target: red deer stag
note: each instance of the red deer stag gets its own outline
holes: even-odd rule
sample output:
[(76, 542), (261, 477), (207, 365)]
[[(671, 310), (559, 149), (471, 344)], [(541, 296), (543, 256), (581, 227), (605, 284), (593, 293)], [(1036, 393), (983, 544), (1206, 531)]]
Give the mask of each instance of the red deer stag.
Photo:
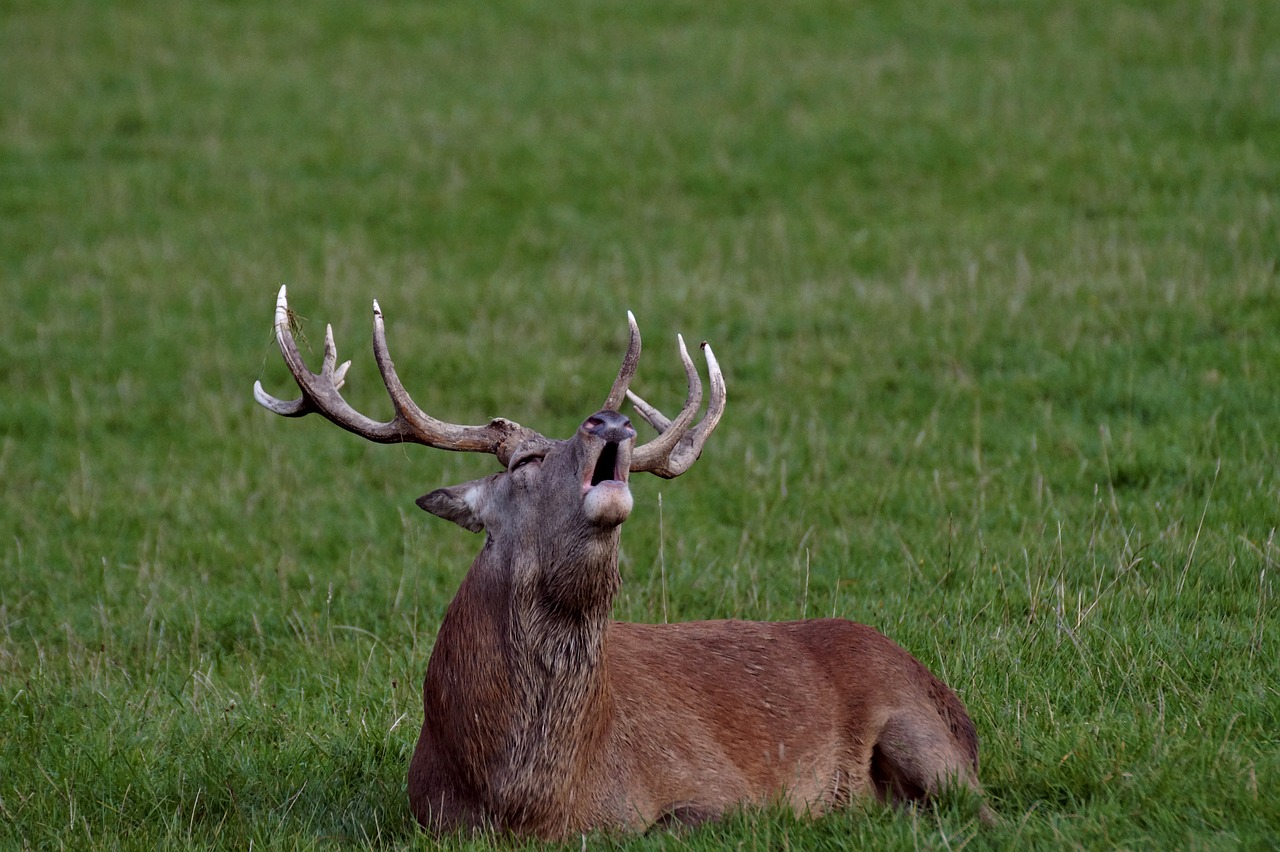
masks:
[[(690, 468), (722, 414), (727, 394), (717, 361), (704, 343), (712, 390), (705, 416), (695, 425), (703, 394), (698, 372), (680, 339), (688, 386), (685, 408), (672, 421), (627, 390), (640, 354), (639, 330), (630, 314), (630, 345), (607, 400), (568, 440), (554, 440), (503, 418), (478, 427), (449, 424), (429, 416), (410, 401), (389, 357), (381, 311), (374, 301), (374, 356), (394, 407), (394, 419), (379, 423), (355, 411), (339, 393), (349, 361), (337, 367), (331, 327), (327, 330), (320, 373), (307, 370), (292, 336), (284, 287), (275, 312), (276, 339), (303, 396), (293, 402), (276, 399), (255, 385), (255, 399), (273, 412), (292, 417), (314, 412), (366, 439), (493, 454), (505, 470), (485, 478), (432, 492), (416, 501), (425, 510), (487, 537), (441, 623), (423, 686), (424, 722), (408, 771), (408, 795), (416, 820), (435, 833), (482, 827), (551, 839), (594, 830), (639, 830), (657, 824), (698, 823), (740, 806), (782, 803), (800, 812), (820, 813), (863, 795), (898, 802), (926, 799), (948, 783), (979, 791), (976, 731), (958, 697), (909, 653), (872, 628), (835, 618), (776, 623), (729, 620), (654, 625), (614, 622), (610, 611), (619, 587), (619, 529), (633, 508), (628, 475), (644, 470), (671, 479)], [(635, 447), (636, 432), (619, 409), (625, 395), (659, 436)]]

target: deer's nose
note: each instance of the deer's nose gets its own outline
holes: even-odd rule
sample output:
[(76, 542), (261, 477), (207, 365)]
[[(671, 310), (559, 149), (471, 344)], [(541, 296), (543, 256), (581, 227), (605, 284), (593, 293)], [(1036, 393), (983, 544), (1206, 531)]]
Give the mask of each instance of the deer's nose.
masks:
[(583, 428), (587, 433), (601, 438), (606, 441), (619, 443), (636, 438), (636, 433), (628, 417), (616, 411), (602, 410), (588, 418), (583, 424)]

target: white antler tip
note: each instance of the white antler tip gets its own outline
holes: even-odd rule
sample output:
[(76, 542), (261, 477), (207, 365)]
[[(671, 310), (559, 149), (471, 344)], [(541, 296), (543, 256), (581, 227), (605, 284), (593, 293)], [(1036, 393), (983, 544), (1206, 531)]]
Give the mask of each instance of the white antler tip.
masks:
[(259, 381), (255, 381), (254, 388), (254, 398), (257, 403), (268, 410), (283, 416), (295, 417), (307, 412), (305, 399), (299, 399), (291, 401), (286, 401), (275, 398), (266, 392)]
[(352, 363), (349, 359), (337, 367), (333, 373), (332, 379), (335, 389), (340, 389), (345, 381), (345, 376)]
[(376, 298), (373, 301), (373, 311), (376, 317), (381, 318), (382, 316), (382, 311), (378, 302)]
[(283, 284), (278, 293), (275, 310), (274, 323), (277, 329), (288, 330), (288, 317), (289, 311), (287, 303), (286, 289)]

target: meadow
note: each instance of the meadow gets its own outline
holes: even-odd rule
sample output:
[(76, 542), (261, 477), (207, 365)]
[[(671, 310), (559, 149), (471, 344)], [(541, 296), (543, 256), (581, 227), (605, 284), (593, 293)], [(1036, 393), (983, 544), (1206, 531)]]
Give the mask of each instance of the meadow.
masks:
[[(493, 471), (493, 459), (365, 442), (315, 418), (282, 420), (253, 404), (251, 384), (294, 396), (270, 333), (275, 291), (286, 283), (314, 366), (328, 322), (351, 369), (346, 398), (376, 417), (390, 412), (369, 348), (372, 298), (382, 305), (399, 374), (422, 407), (454, 423), (504, 416), (562, 437), (603, 400), (626, 344), (625, 310), (634, 310), (647, 343), (635, 389), (668, 410), (684, 395), (674, 335), (712, 342), (727, 375), (729, 409), (699, 462), (680, 479), (635, 478), (636, 508), (623, 533), (621, 619), (846, 617), (878, 627), (912, 652), (963, 696), (982, 738), (982, 782), (1002, 824), (983, 828), (963, 806), (902, 811), (866, 806), (812, 820), (753, 810), (684, 835), (585, 838), (588, 848), (1269, 848), (1280, 840), (1280, 606), (1280, 6), (1248, 0), (765, 2), (207, 2), (0, 0), (0, 848), (438, 848), (415, 829), (404, 796), (404, 771), (421, 723), (420, 688), (436, 625), (481, 540), (416, 509), (419, 494)], [(445, 849), (514, 845), (484, 835), (446, 839)]]

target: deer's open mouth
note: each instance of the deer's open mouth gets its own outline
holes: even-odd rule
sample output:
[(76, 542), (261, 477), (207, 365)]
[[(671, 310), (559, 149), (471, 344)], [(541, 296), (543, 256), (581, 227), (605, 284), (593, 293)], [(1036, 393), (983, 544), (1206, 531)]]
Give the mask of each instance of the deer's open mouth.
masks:
[(601, 449), (600, 453), (584, 484), (584, 491), (606, 482), (615, 482), (626, 483), (628, 471), (624, 466), (619, 465), (619, 444), (615, 442), (606, 442)]
[(627, 481), (631, 468), (631, 452), (636, 433), (627, 418), (615, 411), (601, 410), (584, 421), (578, 433), (582, 454), (581, 486), (583, 497), (583, 513), (588, 520), (600, 527), (607, 528), (616, 527), (628, 517), (633, 506), (633, 500)]
[(614, 527), (622, 523), (629, 515), (633, 506), (633, 500), (627, 480), (630, 468), (628, 447), (618, 442), (602, 442), (597, 457), (584, 474), (582, 486), (584, 515), (592, 522), (603, 527)]

